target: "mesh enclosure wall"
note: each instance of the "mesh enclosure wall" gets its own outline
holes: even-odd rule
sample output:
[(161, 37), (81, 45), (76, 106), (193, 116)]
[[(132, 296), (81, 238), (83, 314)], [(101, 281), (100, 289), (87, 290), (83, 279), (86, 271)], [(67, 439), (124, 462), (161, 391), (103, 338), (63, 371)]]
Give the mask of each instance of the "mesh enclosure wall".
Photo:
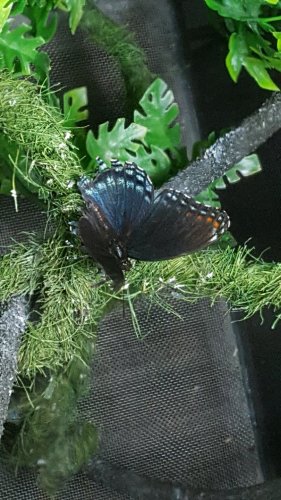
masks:
[[(173, 90), (180, 109), (180, 122), (183, 132), (183, 143), (190, 147), (199, 137), (198, 125), (191, 92), (191, 84), (189, 76), (189, 69), (184, 59), (182, 34), (179, 28), (175, 9), (172, 2), (164, 0), (160, 4), (155, 0), (122, 0), (117, 3), (106, 0), (98, 0), (97, 4), (103, 12), (132, 31), (139, 46), (143, 48), (147, 57), (149, 67), (152, 72), (164, 79)], [(117, 62), (103, 50), (89, 41), (80, 28), (74, 38), (70, 33), (66, 16), (61, 16), (58, 33), (48, 46), (48, 52), (53, 62), (51, 76), (53, 85), (59, 82), (63, 91), (86, 85), (89, 99), (90, 123), (94, 128), (100, 123), (107, 121), (114, 123), (117, 118), (126, 116), (125, 93), (124, 85)]]
[[(248, 401), (248, 390), (240, 362), (240, 352), (225, 303), (221, 302), (211, 308), (206, 300), (192, 306), (175, 299), (172, 304), (180, 318), (154, 305), (150, 309), (146, 303), (137, 305), (137, 312), (145, 337), (142, 341), (137, 340), (131, 324), (129, 311), (124, 318), (121, 310), (115, 310), (105, 318), (100, 328), (90, 394), (80, 405), (81, 418), (89, 419), (97, 424), (101, 432), (100, 455), (110, 462), (156, 478), (183, 481), (200, 488), (226, 488), (256, 484), (263, 479), (254, 427), (255, 419)], [(195, 110), (194, 81), (186, 58), (180, 2), (152, 0), (100, 0), (96, 3), (110, 16), (136, 33), (136, 39), (147, 53), (150, 69), (163, 78), (172, 88), (181, 110), (181, 122), (183, 129), (183, 142), (191, 144), (199, 137), (199, 127)], [(60, 83), (63, 91), (86, 84), (89, 93), (91, 125), (95, 128), (97, 124), (109, 120), (112, 124), (116, 118), (126, 114), (124, 87), (117, 64), (100, 49), (87, 41), (79, 29), (74, 38), (70, 36), (66, 18), (62, 16), (57, 36), (48, 47), (52, 63), (52, 83)], [(28, 200), (19, 200), (19, 214), (15, 213), (12, 199), (0, 197), (0, 249), (3, 254), (12, 241), (26, 239), (28, 232), (44, 233), (46, 225), (46, 215)], [(29, 471), (20, 472), (16, 478), (2, 465), (0, 471), (0, 498), (11, 500), (48, 499), (37, 487), (35, 475)], [(125, 500), (129, 498), (96, 484), (80, 472), (57, 497), (62, 500), (70, 499)]]
[[(188, 482), (197, 487), (217, 489), (254, 484), (262, 480), (256, 443), (242, 376), (237, 345), (226, 306), (222, 301), (211, 308), (207, 300), (188, 306), (183, 301), (175, 300), (171, 303), (181, 318), (158, 307), (149, 308), (149, 304), (142, 303), (135, 307), (143, 330), (147, 336), (141, 341), (137, 339), (127, 310), (124, 318), (122, 310), (113, 311), (102, 321), (98, 337), (97, 350), (94, 362), (91, 392), (80, 404), (81, 417), (89, 419), (97, 424), (101, 432), (100, 455), (109, 461), (152, 477)], [(15, 479), (2, 469), (1, 488), (9, 499), (41, 499), (46, 498), (36, 487), (34, 476), (28, 472), (22, 473)], [(90, 481), (82, 474), (76, 477), (58, 499), (88, 499), (113, 500), (126, 497), (116, 495)]]
[(44, 234), (48, 226), (47, 221), (47, 216), (43, 209), (39, 209), (35, 203), (21, 197), (17, 199), (19, 213), (16, 212), (15, 205), (12, 197), (0, 196), (0, 205), (1, 209), (0, 220), (0, 254), (7, 253), (11, 247), (15, 242), (20, 242), (27, 241), (31, 234), (32, 233), (36, 234), (38, 238)]

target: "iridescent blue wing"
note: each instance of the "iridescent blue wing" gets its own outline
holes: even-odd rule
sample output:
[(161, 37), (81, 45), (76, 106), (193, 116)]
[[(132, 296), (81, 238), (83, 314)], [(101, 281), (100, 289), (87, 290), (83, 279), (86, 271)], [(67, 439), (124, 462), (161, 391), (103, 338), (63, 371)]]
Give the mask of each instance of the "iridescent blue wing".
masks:
[(190, 197), (180, 192), (173, 190), (163, 190), (155, 199), (153, 206), (148, 216), (142, 223), (137, 230), (133, 231), (127, 243), (127, 248), (128, 256), (134, 258), (141, 260), (153, 261), (173, 258), (183, 254), (190, 253), (206, 247), (217, 240), (219, 236), (227, 230), (230, 224), (228, 215), (224, 211), (211, 207), (200, 204)]
[(83, 198), (86, 202), (87, 208), (84, 214), (79, 220), (78, 227), (79, 234), (89, 254), (104, 268), (105, 272), (114, 282), (115, 288), (118, 289), (124, 282), (123, 270), (127, 267), (127, 254), (126, 245), (128, 237), (148, 215), (153, 203), (154, 193), (152, 184), (145, 172), (133, 164), (125, 163), (124, 167), (117, 162), (112, 161), (113, 168), (100, 173), (94, 180), (84, 177), (79, 181), (78, 186)]
[(101, 173), (93, 180), (84, 177), (79, 181), (78, 186), (81, 193), (88, 206), (93, 204), (99, 207), (105, 218), (117, 234), (124, 240), (126, 239), (133, 229), (137, 228), (142, 221), (149, 213), (153, 202), (154, 194), (153, 185), (145, 172), (133, 163), (125, 163), (124, 167), (117, 162), (112, 161), (114, 167)]

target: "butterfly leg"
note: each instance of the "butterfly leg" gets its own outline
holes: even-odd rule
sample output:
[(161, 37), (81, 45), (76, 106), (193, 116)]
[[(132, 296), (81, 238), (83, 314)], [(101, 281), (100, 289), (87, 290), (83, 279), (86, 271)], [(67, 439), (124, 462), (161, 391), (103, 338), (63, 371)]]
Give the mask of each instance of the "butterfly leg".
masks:
[(120, 283), (113, 283), (111, 279), (105, 276), (106, 277), (102, 278), (97, 282), (92, 284), (91, 287), (93, 288), (97, 288), (105, 284), (108, 284), (111, 290), (112, 290), (116, 292), (120, 291), (121, 285)]
[(67, 224), (69, 225), (70, 233), (76, 236), (78, 236), (78, 222), (76, 221), (71, 221)]
[(103, 278), (97, 282), (92, 284), (91, 287), (92, 288), (97, 288), (111, 281), (111, 280), (105, 277)]

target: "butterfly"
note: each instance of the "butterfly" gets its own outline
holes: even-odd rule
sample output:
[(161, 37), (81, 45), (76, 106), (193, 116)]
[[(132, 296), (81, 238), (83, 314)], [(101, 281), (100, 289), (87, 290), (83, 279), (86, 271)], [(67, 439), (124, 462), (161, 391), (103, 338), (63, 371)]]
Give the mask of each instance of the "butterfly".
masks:
[[(111, 168), (102, 171), (93, 179), (83, 176), (78, 183), (78, 187), (86, 204), (86, 208), (78, 223), (78, 233), (87, 251), (94, 260), (101, 265), (107, 276), (113, 281), (114, 287), (117, 291), (124, 283), (124, 273), (129, 267), (129, 258), (146, 261), (157, 261), (169, 259), (200, 250), (217, 240), (230, 226), (229, 218), (225, 211), (199, 203), (189, 196), (179, 191), (171, 189), (163, 189), (160, 193), (155, 193), (152, 183), (146, 172), (134, 163), (125, 162), (124, 165), (117, 160), (111, 160)], [(101, 160), (97, 159), (101, 169), (107, 166)]]

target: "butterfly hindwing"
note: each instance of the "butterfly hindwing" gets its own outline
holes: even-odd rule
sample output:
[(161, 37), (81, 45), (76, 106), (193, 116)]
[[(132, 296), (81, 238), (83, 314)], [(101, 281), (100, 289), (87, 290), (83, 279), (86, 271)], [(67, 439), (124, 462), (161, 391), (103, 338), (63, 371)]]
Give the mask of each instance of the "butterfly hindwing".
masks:
[(200, 204), (190, 197), (176, 190), (163, 190), (155, 199), (154, 204), (149, 215), (138, 228), (138, 230), (133, 232), (130, 237), (127, 245), (128, 255), (133, 258), (151, 261), (169, 259), (186, 253), (190, 253), (206, 247), (217, 239), (229, 226), (229, 219), (227, 215), (224, 211), (211, 207)]
[(92, 203), (88, 207), (84, 214), (80, 219), (78, 223), (78, 232), (85, 247), (91, 257), (102, 266), (107, 276), (114, 282), (115, 288), (119, 288), (124, 282), (124, 275), (122, 269), (122, 260), (116, 251), (115, 241), (117, 243), (117, 235), (104, 216), (99, 206)]

